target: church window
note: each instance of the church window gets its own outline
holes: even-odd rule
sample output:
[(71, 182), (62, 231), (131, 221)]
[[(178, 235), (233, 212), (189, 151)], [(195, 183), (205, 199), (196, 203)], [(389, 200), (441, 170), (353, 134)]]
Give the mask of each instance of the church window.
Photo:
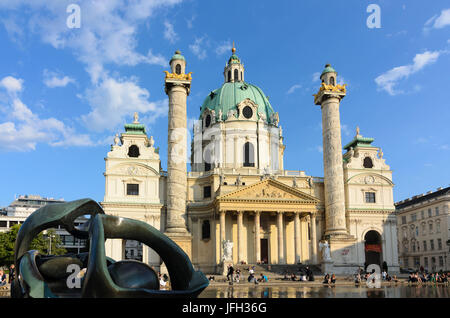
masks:
[(251, 107), (249, 106), (245, 106), (243, 110), (243, 114), (245, 118), (250, 119), (253, 115), (253, 111)]
[(205, 119), (205, 127), (209, 127), (211, 122), (211, 116), (208, 114)]
[(244, 167), (253, 167), (255, 166), (254, 161), (254, 148), (252, 143), (248, 142), (246, 142), (244, 146)]
[(369, 157), (365, 157), (363, 163), (364, 168), (371, 168), (373, 167), (373, 163), (371, 158)]
[(437, 239), (438, 243), (438, 250), (442, 250), (442, 239), (440, 238)]
[(402, 216), (402, 224), (406, 224), (406, 216)]
[(175, 71), (177, 75), (181, 74), (181, 66), (182, 65), (178, 64), (177, 63)]
[(365, 192), (365, 202), (368, 203), (373, 203), (377, 202), (375, 200), (375, 192)]
[(234, 81), (238, 81), (239, 79), (239, 72), (236, 68), (234, 71)]
[(427, 251), (427, 242), (425, 241), (423, 241), (423, 251)]
[(210, 198), (211, 196), (211, 186), (205, 186), (203, 189), (204, 198)]
[(211, 235), (210, 234), (210, 224), (209, 220), (204, 220), (202, 224), (202, 238), (203, 240), (208, 239), (210, 239)]
[(129, 148), (128, 155), (130, 157), (136, 157), (136, 158), (140, 156), (139, 147), (135, 145), (131, 145)]
[(430, 250), (434, 250), (434, 240), (430, 240)]
[(127, 184), (127, 195), (137, 195), (135, 196), (139, 195), (139, 184)]
[(228, 82), (231, 82), (231, 71), (228, 71)]
[(334, 86), (335, 85), (335, 81), (334, 77), (330, 77), (330, 84)]
[(211, 164), (209, 162), (205, 162), (205, 171), (210, 171), (211, 169)]
[(0, 221), (0, 227), (5, 228), (7, 227), (7, 221)]

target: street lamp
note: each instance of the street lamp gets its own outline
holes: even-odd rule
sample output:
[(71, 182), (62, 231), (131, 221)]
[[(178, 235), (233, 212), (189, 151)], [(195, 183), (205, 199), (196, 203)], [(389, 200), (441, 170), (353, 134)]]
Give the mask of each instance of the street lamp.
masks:
[(43, 234), (48, 236), (49, 240), (49, 255), (51, 255), (51, 248), (52, 238), (56, 237), (54, 236), (56, 235), (50, 234), (49, 235), (47, 230), (45, 230), (44, 229)]

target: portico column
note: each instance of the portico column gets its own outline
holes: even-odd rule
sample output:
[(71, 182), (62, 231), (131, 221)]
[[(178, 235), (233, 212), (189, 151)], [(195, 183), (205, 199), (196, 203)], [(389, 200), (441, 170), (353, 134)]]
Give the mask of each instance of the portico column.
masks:
[(224, 210), (220, 210), (220, 248), (220, 256), (222, 261), (223, 253), (223, 241), (225, 241), (225, 212)]
[(300, 258), (301, 252), (301, 242), (300, 235), (301, 237), (300, 230), (300, 223), (299, 212), (295, 212), (294, 217), (294, 229), (295, 249), (295, 263), (297, 264), (301, 262), (301, 256)]
[(254, 221), (255, 225), (255, 260), (256, 262), (261, 261), (261, 250), (260, 231), (260, 211), (255, 211), (255, 217)]
[(244, 243), (243, 232), (243, 211), (238, 211), (237, 218), (238, 231), (237, 235), (238, 239), (238, 257), (237, 261), (240, 262), (243, 260), (243, 247)]
[(278, 242), (278, 264), (285, 264), (284, 249), (284, 238), (283, 219), (283, 212), (278, 211), (277, 218), (277, 222)]
[(317, 213), (313, 212), (311, 214), (311, 235), (312, 255), (312, 260), (313, 264), (317, 264), (317, 248), (316, 229), (316, 214)]

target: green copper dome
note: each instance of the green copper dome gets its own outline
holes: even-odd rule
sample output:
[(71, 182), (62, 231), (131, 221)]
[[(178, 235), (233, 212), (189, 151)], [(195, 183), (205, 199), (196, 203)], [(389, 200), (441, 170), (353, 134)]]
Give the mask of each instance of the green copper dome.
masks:
[(170, 64), (172, 60), (184, 60), (185, 62), (185, 59), (183, 55), (181, 55), (181, 53), (178, 49), (172, 57), (169, 63)]
[(332, 68), (330, 64), (326, 64), (325, 67), (325, 69), (323, 71), (321, 75), (322, 75), (326, 73), (332, 72), (337, 73), (333, 67)]
[(245, 82), (240, 81), (238, 82), (226, 82), (219, 88), (211, 92), (205, 99), (201, 108), (200, 119), (206, 109), (214, 110), (218, 121), (219, 111), (222, 110), (222, 120), (226, 120), (228, 116), (228, 112), (231, 110), (237, 110), (237, 105), (244, 100), (248, 98), (249, 99), (258, 105), (257, 114), (258, 120), (260, 117), (259, 112), (265, 116), (265, 122), (270, 123), (270, 117), (274, 112), (274, 111), (267, 97), (259, 87)]

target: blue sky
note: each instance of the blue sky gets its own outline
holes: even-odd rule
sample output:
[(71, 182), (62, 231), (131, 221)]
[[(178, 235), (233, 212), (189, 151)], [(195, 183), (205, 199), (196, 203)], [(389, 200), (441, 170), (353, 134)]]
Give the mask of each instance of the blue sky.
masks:
[[(363, 1), (359, 0), (339, 1), (228, 1), (172, 0), (126, 1), (0, 0), (0, 171), (2, 179), (0, 187), (0, 206), (8, 205), (17, 194), (37, 194), (70, 200), (87, 197), (102, 201), (104, 193), (104, 159), (116, 132), (121, 132), (136, 110), (161, 151), (163, 168), (166, 169), (167, 101), (163, 88), (163, 70), (168, 70), (168, 61), (175, 50), (179, 48), (187, 59), (187, 71), (193, 71), (192, 91), (188, 99), (188, 118), (197, 119), (204, 96), (223, 83), (223, 68), (230, 54), (231, 42), (235, 41), (238, 55), (246, 66), (246, 81), (261, 87), (280, 116), (286, 148), (284, 169), (303, 170), (309, 175), (323, 176), (321, 145), (321, 109), (314, 105), (312, 95), (320, 87), (317, 75), (328, 61), (336, 69), (341, 80), (348, 85), (348, 93), (341, 106), (342, 144), (350, 142), (358, 125), (363, 136), (375, 138), (374, 145), (382, 147), (386, 161), (393, 171), (395, 201), (449, 184), (450, 141), (449, 136), (450, 6), (448, 1)], [(73, 3), (80, 6), (81, 28), (67, 28), (67, 6)], [(367, 28), (368, 4), (377, 4), (380, 8), (381, 28)]]

